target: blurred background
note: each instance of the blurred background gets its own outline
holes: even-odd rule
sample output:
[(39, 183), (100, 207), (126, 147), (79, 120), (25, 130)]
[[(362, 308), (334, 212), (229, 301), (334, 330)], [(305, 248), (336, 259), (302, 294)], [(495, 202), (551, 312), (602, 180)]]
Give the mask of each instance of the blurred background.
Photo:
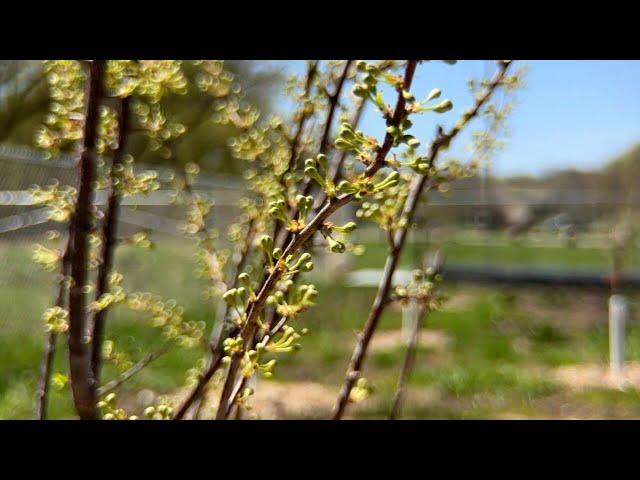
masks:
[[(519, 93), (504, 146), (473, 178), (456, 181), (447, 192), (433, 192), (421, 208), (398, 272), (399, 282), (440, 250), (445, 255), (443, 288), (448, 300), (426, 320), (406, 400), (406, 418), (640, 418), (640, 221), (638, 179), (640, 172), (640, 61), (522, 61), (529, 67), (525, 89)], [(64, 154), (49, 160), (35, 146), (34, 137), (46, 114), (50, 98), (40, 61), (0, 61), (0, 418), (31, 418), (43, 340), (41, 316), (53, 298), (54, 276), (31, 261), (34, 245), (46, 242), (46, 232), (54, 228), (43, 209), (29, 204), (27, 191), (33, 184), (73, 183), (73, 158)], [(279, 363), (275, 380), (259, 380), (252, 414), (265, 418), (326, 418), (335, 398), (358, 332), (366, 318), (387, 252), (383, 231), (365, 225), (357, 230), (354, 239), (366, 249), (363, 255), (327, 255), (312, 274), (321, 299), (300, 321), (311, 331), (303, 340), (303, 350)], [(202, 284), (195, 276), (195, 247), (180, 234), (183, 211), (154, 195), (123, 207), (120, 229), (123, 235), (144, 229), (152, 231), (153, 250), (123, 246), (118, 250), (116, 269), (124, 274), (131, 289), (150, 290), (185, 306), (187, 318), (212, 323), (212, 304), (201, 296)], [(196, 95), (168, 99), (167, 114), (186, 125), (188, 132), (176, 147), (179, 162), (198, 162), (203, 169), (197, 188), (210, 191), (218, 206), (212, 220), (222, 232), (238, 212), (236, 203), (242, 194), (242, 162), (232, 159), (226, 142), (235, 132), (210, 120), (213, 113)], [(388, 412), (404, 351), (407, 313), (398, 306), (389, 309), (373, 342), (366, 369), (375, 393), (350, 413), (355, 418), (384, 418)], [(225, 61), (263, 114), (288, 112), (292, 105), (282, 92), (288, 76), (304, 73), (305, 61)], [(472, 100), (467, 88), (467, 78), (491, 75), (493, 61), (460, 61), (454, 67), (434, 63), (421, 67), (414, 82), (418, 98), (437, 86), (454, 101), (454, 109), (436, 120), (449, 126)], [(129, 382), (120, 395), (133, 406), (150, 394), (176, 395), (185, 384), (185, 372), (196, 364), (203, 352), (182, 350), (166, 354)], [(161, 343), (159, 335), (126, 310), (115, 309), (109, 320), (110, 335), (124, 339), (123, 347), (134, 361)], [(623, 364), (611, 369), (609, 298), (616, 293), (624, 300)], [(152, 166), (168, 176), (172, 165), (147, 148), (142, 138), (131, 149), (141, 168)], [(51, 418), (73, 416), (68, 393), (62, 388), (51, 395)], [(359, 128), (368, 135), (380, 137), (384, 127), (372, 109), (367, 109)], [(416, 136), (430, 139), (437, 125), (427, 114), (413, 123)], [(446, 156), (469, 159), (470, 134), (459, 138)], [(58, 355), (55, 371), (65, 372), (66, 357)]]

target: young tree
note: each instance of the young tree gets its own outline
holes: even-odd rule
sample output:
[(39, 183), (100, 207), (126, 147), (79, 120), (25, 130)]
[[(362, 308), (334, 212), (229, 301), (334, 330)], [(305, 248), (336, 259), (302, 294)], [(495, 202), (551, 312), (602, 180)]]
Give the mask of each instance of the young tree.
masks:
[[(456, 177), (468, 175), (468, 170), (455, 163), (450, 162), (441, 166), (436, 163), (439, 152), (447, 148), (465, 126), (478, 115), (498, 86), (514, 84), (516, 77), (507, 78), (506, 73), (512, 61), (498, 61), (498, 70), (494, 77), (476, 97), (474, 105), (463, 113), (462, 117), (448, 132), (439, 127), (436, 137), (430, 144), (426, 156), (422, 157), (417, 155), (412, 151), (415, 144), (410, 145), (408, 156), (409, 161), (403, 164), (413, 169), (415, 173), (409, 181), (407, 193), (402, 193), (403, 185), (398, 186), (398, 193), (387, 189), (388, 196), (380, 195), (380, 199), (366, 209), (365, 214), (379, 222), (388, 233), (389, 251), (378, 290), (363, 330), (359, 336), (340, 392), (332, 413), (332, 419), (341, 419), (352, 395), (352, 390), (359, 380), (359, 389), (366, 388), (366, 383), (360, 375), (368, 347), (382, 315), (389, 301), (393, 277), (416, 210), (424, 190), (428, 190), (453, 181)], [(430, 301), (430, 296), (426, 294), (422, 300), (421, 317), (425, 314)], [(427, 98), (439, 96), (439, 90), (434, 90)]]
[[(149, 245), (146, 233), (129, 240), (118, 238), (119, 205), (124, 197), (155, 191), (162, 182), (156, 171), (139, 171), (130, 152), (132, 136), (142, 133), (149, 139), (147, 147), (173, 164), (177, 174), (169, 176), (166, 185), (175, 190), (175, 202), (186, 209), (185, 235), (196, 242), (199, 275), (206, 283), (206, 293), (217, 302), (206, 357), (190, 373), (194, 381), (183, 403), (175, 410), (160, 397), (144, 411), (148, 417), (160, 419), (198, 417), (205, 395), (217, 372), (222, 384), (216, 419), (238, 418), (253, 392), (246, 384), (254, 375), (273, 376), (277, 355), (296, 351), (306, 329), (292, 326), (291, 321), (316, 304), (318, 292), (313, 284), (303, 283), (304, 273), (314, 269), (315, 246), (324, 244), (330, 254), (354, 249), (348, 236), (358, 226), (354, 220), (338, 226), (329, 218), (349, 205), (359, 205), (358, 217), (375, 219), (388, 232), (389, 254), (377, 296), (353, 357), (333, 418), (340, 418), (355, 388), (366, 389), (359, 374), (371, 338), (388, 301), (416, 298), (431, 306), (431, 293), (416, 287), (417, 295), (391, 295), (391, 280), (422, 193), (473, 171), (457, 162), (435, 163), (438, 156), (476, 115), (490, 110), (487, 101), (497, 87), (515, 84), (517, 79), (506, 75), (510, 61), (500, 61), (498, 73), (477, 92), (475, 105), (448, 132), (441, 128), (424, 155), (418, 153), (420, 141), (410, 133), (413, 114), (447, 112), (453, 105), (436, 87), (420, 102), (412, 92), (418, 60), (367, 62), (343, 61), (309, 62), (305, 77), (291, 80), (287, 88), (298, 104), (290, 119), (261, 118), (257, 109), (245, 100), (243, 90), (219, 61), (111, 61), (49, 62), (49, 81), (54, 101), (48, 124), (39, 134), (39, 143), (54, 153), (70, 146), (79, 152), (78, 188), (53, 186), (34, 190), (34, 195), (50, 207), (58, 221), (69, 221), (69, 236), (64, 253), (40, 247), (36, 258), (50, 269), (60, 262), (61, 279), (55, 306), (44, 314), (48, 329), (39, 394), (39, 418), (44, 418), (56, 336), (64, 332), (68, 337), (70, 383), (76, 410), (81, 419), (133, 417), (117, 405), (115, 390), (174, 345), (192, 347), (204, 344), (204, 323), (185, 320), (183, 307), (146, 292), (127, 292), (124, 275), (114, 270), (117, 246), (125, 241)], [(202, 95), (202, 102), (215, 111), (215, 122), (241, 133), (228, 143), (235, 158), (245, 162), (246, 195), (240, 203), (242, 213), (227, 231), (232, 248), (224, 248), (208, 217), (216, 209), (209, 196), (198, 190), (195, 181), (202, 166), (176, 153), (186, 127), (168, 117), (163, 105), (185, 93)], [(164, 344), (134, 363), (118, 350), (118, 339), (107, 339), (107, 313), (118, 305), (146, 315), (163, 332)], [(367, 103), (376, 108), (387, 128), (380, 142), (356, 129)], [(116, 377), (100, 385), (102, 361), (113, 361), (120, 371)], [(394, 94), (393, 107), (387, 104), (383, 94), (389, 87)], [(407, 361), (399, 384), (404, 385), (411, 365)], [(107, 197), (103, 211), (98, 210), (97, 197)], [(352, 98), (344, 95), (351, 82)]]

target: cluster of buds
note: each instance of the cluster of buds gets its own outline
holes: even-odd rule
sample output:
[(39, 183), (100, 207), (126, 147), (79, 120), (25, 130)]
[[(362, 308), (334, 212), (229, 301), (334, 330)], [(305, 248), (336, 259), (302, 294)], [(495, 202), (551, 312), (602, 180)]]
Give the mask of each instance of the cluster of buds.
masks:
[(157, 172), (152, 170), (141, 172), (136, 174), (134, 170), (134, 161), (132, 156), (126, 155), (123, 160), (123, 163), (114, 166), (112, 171), (113, 185), (117, 192), (123, 196), (129, 196), (139, 194), (146, 194), (158, 190), (160, 186)]
[(112, 305), (124, 302), (126, 298), (126, 293), (121, 285), (123, 278), (122, 273), (114, 272), (109, 275), (107, 283), (108, 285), (108, 291), (102, 294), (98, 299), (91, 303), (90, 308), (93, 311), (99, 311), (107, 308)]
[(409, 181), (412, 175), (405, 173), (401, 173), (401, 182), (392, 187), (376, 193), (369, 199), (363, 202), (360, 207), (356, 212), (357, 217), (375, 222), (384, 230), (392, 232), (405, 226), (406, 220), (401, 214), (404, 204), (409, 192)]
[(138, 63), (132, 60), (112, 60), (106, 63), (106, 73), (105, 84), (110, 95), (117, 98), (124, 98), (132, 95), (139, 83), (139, 67)]
[(234, 77), (232, 73), (225, 70), (223, 61), (217, 60), (209, 60), (207, 61), (200, 60), (192, 62), (196, 65), (202, 67), (194, 80), (199, 90), (215, 98), (221, 98), (225, 97), (230, 93), (233, 83)]
[[(231, 288), (224, 293), (222, 298), (227, 304), (236, 314), (235, 322), (239, 325), (244, 323), (246, 316), (245, 310), (249, 300), (255, 298), (255, 294), (252, 289), (244, 286), (241, 286), (237, 288)], [(245, 277), (242, 278), (247, 278), (248, 274), (244, 273)]]
[(34, 251), (32, 257), (35, 262), (43, 266), (46, 272), (51, 272), (55, 270), (57, 266), (58, 262), (62, 256), (62, 251), (55, 249), (50, 249), (39, 244), (34, 246)]
[(118, 371), (123, 372), (129, 370), (133, 364), (129, 356), (124, 352), (117, 350), (115, 344), (114, 340), (108, 340), (103, 342), (102, 349), (102, 358), (107, 361), (111, 362), (116, 368)]
[(323, 154), (318, 154), (315, 160), (311, 158), (307, 159), (305, 162), (304, 174), (315, 181), (324, 191), (327, 195), (328, 199), (334, 197), (336, 193), (336, 188), (332, 180), (329, 175), (328, 161), (326, 156)]
[(437, 113), (445, 113), (453, 108), (453, 104), (450, 99), (444, 99), (437, 103), (429, 105), (430, 101), (440, 98), (442, 92), (439, 88), (434, 88), (429, 93), (425, 99), (419, 102), (415, 102), (415, 98), (411, 98), (411, 103), (408, 105), (407, 110), (413, 113), (418, 113), (430, 111)]
[(126, 296), (125, 303), (131, 310), (145, 313), (151, 317), (152, 325), (162, 329), (164, 337), (173, 341), (184, 347), (190, 348), (199, 344), (202, 340), (206, 324), (202, 321), (197, 322), (193, 321), (185, 321), (183, 317), (184, 313), (184, 307), (177, 305), (175, 300), (163, 301), (160, 297), (145, 293), (135, 292)]
[(149, 419), (154, 420), (170, 420), (172, 416), (173, 412), (173, 408), (167, 401), (163, 399), (159, 399), (156, 405), (149, 406), (145, 408), (144, 412), (144, 416)]
[(335, 232), (342, 234), (347, 234), (353, 232), (357, 227), (356, 223), (352, 221), (348, 222), (342, 226), (338, 226), (328, 221), (326, 221), (320, 231), (323, 236), (328, 242), (329, 251), (336, 253), (343, 253), (346, 251), (346, 247), (344, 243), (333, 238), (332, 234)]
[[(285, 326), (280, 333), (280, 337), (276, 340), (265, 338), (262, 342), (258, 343), (255, 348), (244, 352), (241, 364), (241, 373), (243, 377), (250, 378), (257, 370), (265, 378), (272, 378), (277, 360), (273, 359), (263, 362), (263, 356), (268, 353), (287, 353), (294, 352), (300, 349), (301, 345), (297, 343), (301, 336), (307, 333), (307, 329), (304, 329), (298, 334), (293, 327)], [(237, 340), (233, 343), (236, 353), (242, 352), (242, 346), (239, 346)]]
[(278, 315), (290, 318), (294, 318), (303, 311), (314, 306), (318, 293), (314, 285), (308, 284), (298, 285), (296, 290), (289, 292), (288, 298), (285, 297), (285, 293), (279, 290), (267, 298), (267, 304), (274, 306)]
[(200, 358), (194, 367), (187, 370), (186, 375), (186, 386), (192, 386), (197, 384), (199, 379), (204, 371), (206, 362), (205, 363), (205, 358)]
[(340, 130), (337, 138), (334, 143), (335, 147), (339, 150), (345, 151), (353, 154), (354, 158), (366, 166), (370, 165), (373, 161), (374, 155), (379, 147), (377, 140), (372, 137), (366, 136), (360, 131), (353, 128), (347, 121), (341, 123)]
[(100, 265), (101, 259), (101, 254), (102, 238), (97, 230), (93, 230), (88, 236), (89, 249), (88, 256), (88, 260), (89, 266), (92, 270), (96, 268)]
[(75, 188), (68, 186), (62, 186), (56, 181), (46, 188), (35, 186), (31, 188), (30, 193), (34, 205), (46, 205), (49, 209), (49, 219), (55, 222), (64, 222), (68, 221), (75, 209), (75, 198), (78, 192)]
[(97, 406), (101, 409), (102, 413), (102, 418), (105, 420), (136, 420), (139, 418), (136, 416), (130, 416), (126, 413), (124, 409), (117, 407), (116, 402), (116, 397), (115, 393), (108, 393), (103, 399), (98, 402)]
[(183, 172), (184, 170), (184, 177), (185, 181), (190, 185), (194, 184), (201, 170), (199, 165), (194, 162), (188, 162), (184, 167)]
[(245, 387), (238, 395), (235, 400), (235, 404), (243, 408), (249, 412), (252, 408), (248, 402), (249, 398), (254, 394), (254, 389), (249, 387)]
[(234, 337), (229, 337), (224, 340), (223, 344), (223, 348), (224, 352), (228, 355), (232, 355), (242, 353), (244, 346), (244, 342), (241, 336)]
[(313, 205), (313, 197), (309, 196), (297, 195), (295, 200), (298, 214), (296, 219), (291, 219), (287, 211), (286, 205), (284, 200), (277, 200), (270, 203), (268, 212), (271, 218), (281, 221), (285, 226), (286, 229), (292, 233), (298, 233), (304, 230), (306, 217)]
[(63, 333), (67, 331), (69, 326), (68, 321), (68, 311), (60, 306), (49, 307), (44, 313), (42, 317), (46, 332)]
[(186, 219), (185, 223), (183, 227), (183, 232), (188, 235), (194, 235), (204, 230), (206, 226), (206, 220), (209, 213), (214, 204), (214, 203), (198, 195), (193, 195), (191, 200), (188, 205)]
[(304, 272), (308, 272), (312, 270), (314, 266), (309, 253), (302, 253), (296, 260), (295, 255), (291, 254), (284, 258), (282, 257), (283, 253), (281, 247), (274, 248), (274, 243), (272, 238), (267, 235), (263, 235), (260, 239), (259, 244), (265, 255), (268, 266), (268, 271), (271, 272), (276, 266), (284, 270), (288, 276), (300, 271)]
[(417, 269), (412, 272), (412, 279), (407, 285), (396, 287), (394, 299), (404, 303), (408, 301), (412, 301), (425, 304), (432, 310), (437, 307), (441, 299), (434, 295), (434, 291), (439, 283), (442, 281), (442, 277), (438, 270), (438, 266), (441, 261), (440, 255), (436, 255), (435, 264), (424, 269)]
[(420, 144), (419, 140), (412, 135), (405, 132), (411, 128), (413, 124), (408, 118), (404, 118), (398, 126), (390, 125), (386, 128), (386, 132), (392, 137), (393, 141), (392, 146), (397, 147), (402, 144), (406, 144), (409, 149), (416, 149)]
[(142, 230), (128, 237), (121, 239), (120, 243), (134, 246), (149, 250), (154, 249), (156, 244), (150, 239), (150, 232), (147, 230)]
[(271, 131), (268, 125), (253, 128), (249, 131), (237, 137), (233, 137), (229, 139), (228, 144), (235, 158), (251, 161), (255, 161), (268, 151), (274, 141), (269, 138)]
[(137, 62), (138, 66), (138, 70), (137, 74), (138, 82), (136, 89), (137, 93), (142, 96), (147, 97), (152, 104), (156, 103), (167, 93), (185, 94), (187, 92), (188, 82), (182, 68), (182, 62), (175, 60), (141, 60)]
[(250, 349), (252, 350), (245, 351), (241, 363), (241, 375), (245, 378), (249, 378), (253, 376), (256, 371), (260, 372), (264, 378), (271, 378), (277, 361), (274, 358), (261, 364), (261, 351)]
[(300, 349), (301, 345), (297, 341), (309, 331), (305, 328), (300, 331), (298, 334), (293, 327), (287, 325), (282, 330), (280, 337), (276, 340), (271, 340), (266, 343), (264, 341), (256, 345), (256, 349), (259, 351), (263, 350), (272, 353), (289, 353)]
[(355, 198), (359, 200), (373, 193), (379, 192), (398, 184), (400, 176), (399, 171), (393, 170), (383, 179), (377, 182), (364, 175), (359, 176), (353, 180), (342, 180), (338, 185), (338, 189), (341, 193), (355, 195)]
[(46, 150), (49, 155), (56, 154), (67, 148), (73, 148), (82, 137), (83, 132), (85, 103), (84, 92), (85, 75), (81, 63), (73, 60), (44, 61), (44, 67), (50, 94), (51, 102), (49, 112), (45, 118), (45, 125), (37, 132), (36, 139), (37, 145)]
[[(245, 104), (241, 105), (236, 101), (230, 101), (224, 106), (227, 108), (220, 108), (218, 112), (213, 117), (213, 121), (220, 124), (226, 124), (231, 123), (236, 127), (243, 130), (247, 129), (254, 125), (260, 116), (260, 112), (254, 106)], [(220, 113), (221, 111), (225, 114)]]
[(103, 155), (118, 148), (118, 131), (119, 127), (118, 123), (117, 112), (112, 108), (104, 105), (99, 108), (98, 133), (96, 140), (96, 151), (99, 155)]
[(390, 107), (384, 101), (382, 91), (378, 88), (378, 84), (381, 80), (397, 89), (402, 86), (403, 79), (396, 75), (390, 73), (379, 65), (371, 64), (361, 60), (357, 65), (357, 70), (364, 74), (360, 82), (355, 84), (353, 88), (353, 94), (358, 97), (372, 101), (381, 112), (385, 118), (390, 118), (391, 114)]
[(149, 104), (145, 102), (138, 96), (132, 103), (132, 110), (137, 120), (137, 125), (140, 130), (144, 132), (148, 139), (148, 145), (150, 150), (158, 153), (162, 158), (167, 159), (171, 158), (172, 154), (168, 144), (186, 133), (186, 126), (181, 123), (168, 122), (159, 104)]
[(66, 375), (59, 372), (56, 372), (56, 373), (52, 375), (51, 382), (52, 385), (55, 390), (60, 391), (64, 389), (69, 383), (69, 377)]
[(412, 169), (416, 173), (424, 175), (430, 172), (433, 167), (429, 161), (428, 157), (424, 156), (418, 155), (415, 149), (409, 148), (404, 154), (405, 161), (401, 162), (398, 162), (398, 165), (404, 167)]

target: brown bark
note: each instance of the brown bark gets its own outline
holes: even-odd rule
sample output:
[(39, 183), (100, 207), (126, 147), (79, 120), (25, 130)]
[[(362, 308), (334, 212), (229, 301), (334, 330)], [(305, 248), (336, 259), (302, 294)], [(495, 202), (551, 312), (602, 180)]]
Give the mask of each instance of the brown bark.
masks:
[[(108, 291), (108, 278), (113, 268), (115, 251), (117, 244), (117, 228), (121, 199), (121, 195), (117, 190), (114, 184), (114, 172), (123, 162), (129, 128), (129, 111), (130, 102), (129, 98), (122, 98), (119, 103), (119, 115), (118, 146), (114, 153), (110, 176), (110, 190), (103, 223), (101, 260), (96, 283), (96, 299)], [(108, 307), (98, 311), (94, 317), (92, 337), (92, 370), (96, 384), (99, 385), (102, 361), (102, 346), (104, 339), (105, 324), (108, 311)]]
[[(294, 171), (297, 165), (297, 159), (299, 152), (299, 143), (305, 128), (305, 124), (311, 115), (307, 111), (302, 111), (298, 120), (293, 138), (290, 139), (290, 144), (288, 164), (285, 174), (281, 176), (280, 181), (282, 187), (286, 190), (285, 178), (290, 172)], [(302, 98), (303, 103), (310, 98), (312, 85), (318, 70), (319, 61), (313, 61), (309, 66), (307, 70)], [(281, 231), (281, 225), (277, 222), (274, 227), (272, 238), (277, 244)]]
[[(329, 139), (334, 116), (339, 104), (339, 99), (348, 75), (349, 70), (353, 61), (347, 60), (340, 76), (338, 78), (333, 93), (327, 93), (329, 104), (329, 108), (320, 143), (320, 148), (319, 153), (326, 154), (329, 147)], [(274, 240), (280, 248), (284, 248), (291, 240), (292, 236), (291, 232), (285, 232), (281, 241), (274, 235)], [(313, 186), (313, 181), (307, 177), (301, 191), (302, 195), (306, 196), (310, 193)], [(266, 322), (267, 325), (271, 325), (275, 317), (275, 311), (271, 310), (267, 313)], [(326, 200), (326, 192), (320, 191), (321, 201), (316, 203), (319, 208)], [(356, 112), (356, 121), (358, 121), (361, 113), (364, 102), (360, 102)], [(297, 208), (293, 208), (290, 213), (290, 218), (295, 218), (298, 214)], [(341, 157), (343, 162), (345, 157)]]
[[(397, 231), (394, 237), (393, 244), (390, 248), (390, 253), (386, 261), (381, 281), (368, 318), (365, 324), (363, 331), (359, 336), (347, 372), (342, 388), (332, 414), (332, 419), (341, 419), (349, 399), (350, 392), (359, 376), (369, 343), (377, 327), (380, 318), (383, 312), (392, 284), (392, 279), (406, 239), (408, 228), (402, 228)], [(415, 176), (411, 184), (410, 191), (402, 215), (407, 220), (407, 226), (411, 223), (415, 209), (427, 179), (427, 175)]]
[[(276, 266), (264, 282), (255, 300), (248, 305), (246, 322), (240, 333), (245, 348), (251, 348), (257, 332), (258, 320), (267, 298), (284, 272), (283, 267)], [(347, 204), (355, 198), (351, 193), (338, 197), (332, 197), (327, 203), (301, 232), (293, 238), (283, 253), (281, 259), (294, 254), (321, 228), (325, 220), (337, 210)], [(216, 419), (225, 419), (228, 409), (234, 400), (233, 390), (236, 383), (235, 379), (241, 363), (242, 354), (237, 353), (232, 355), (228, 373), (225, 382), (218, 407)], [(367, 177), (373, 177), (383, 165), (387, 154), (391, 148), (394, 138), (387, 132), (383, 144), (377, 152), (375, 160), (367, 169), (366, 173)], [(391, 125), (399, 125), (406, 114), (404, 98), (400, 90), (393, 117), (389, 121)], [(403, 85), (404, 90), (409, 90), (418, 61), (409, 60), (406, 67)]]
[[(361, 373), (361, 369), (367, 352), (370, 341), (377, 327), (380, 318), (386, 306), (392, 284), (392, 278), (410, 226), (416, 206), (428, 179), (428, 175), (415, 176), (411, 183), (410, 192), (405, 202), (402, 215), (406, 220), (404, 227), (396, 231), (391, 248), (384, 267), (383, 274), (375, 299), (363, 330), (359, 336), (346, 373), (344, 382), (332, 412), (332, 419), (337, 420), (341, 419), (347, 407), (351, 390)], [(472, 109), (467, 112), (467, 122), (457, 123), (449, 132), (443, 133), (440, 129), (436, 138), (431, 145), (428, 157), (428, 165), (433, 166), (440, 149), (448, 146), (455, 137), (471, 118), (475, 117), (493, 92), (502, 83), (510, 61), (501, 61), (498, 72), (488, 87), (477, 99)], [(395, 111), (392, 118), (396, 118)]]
[[(201, 400), (205, 390), (206, 386), (220, 366), (224, 353), (222, 350), (222, 340), (224, 327), (224, 323), (228, 314), (228, 305), (225, 301), (221, 299), (218, 305), (215, 322), (212, 331), (209, 346), (209, 352), (207, 362), (203, 374), (198, 378), (198, 382), (174, 415), (173, 420), (180, 420), (184, 418), (186, 414), (193, 405), (197, 403), (196, 410), (199, 410)], [(251, 220), (249, 224), (248, 230), (245, 236), (245, 240), (239, 253), (238, 260), (229, 276), (233, 281), (233, 287), (237, 282), (237, 278), (244, 268), (255, 233), (255, 221)], [(236, 335), (238, 331), (231, 330), (230, 335)]]
[(97, 396), (101, 397), (102, 396), (120, 387), (121, 385), (134, 376), (150, 363), (163, 355), (170, 349), (171, 343), (167, 343), (157, 350), (149, 354), (144, 357), (130, 368), (122, 373), (115, 379), (102, 386), (97, 389)]
[[(47, 333), (43, 352), (37, 396), (37, 400), (36, 415), (39, 420), (45, 420), (47, 416), (48, 401), (50, 386), (50, 382), (56, 350), (56, 344), (58, 336), (56, 332), (51, 331)], [(72, 249), (71, 239), (70, 234), (61, 262), (61, 266), (58, 283), (55, 305), (62, 308), (66, 308), (68, 292), (68, 277), (70, 273), (70, 261)]]
[(69, 331), (68, 340), (71, 386), (75, 408), (81, 419), (97, 419), (96, 396), (96, 386), (91, 365), (91, 349), (87, 337), (87, 319), (86, 294), (83, 290), (89, 280), (89, 238), (93, 225), (93, 203), (96, 175), (95, 149), (99, 114), (99, 107), (103, 97), (103, 80), (105, 61), (95, 60), (90, 62), (87, 95), (87, 110), (84, 127), (83, 148), (79, 165), (80, 173), (80, 183), (76, 207), (72, 220), (73, 242), (73, 255), (71, 261), (71, 272), (72, 282), (69, 298)]

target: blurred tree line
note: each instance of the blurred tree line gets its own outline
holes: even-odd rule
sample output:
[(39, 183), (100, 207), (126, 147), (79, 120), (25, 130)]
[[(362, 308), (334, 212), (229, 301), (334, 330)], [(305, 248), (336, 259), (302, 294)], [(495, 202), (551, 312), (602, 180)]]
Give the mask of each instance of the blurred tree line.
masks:
[[(535, 226), (557, 217), (557, 221), (567, 222), (579, 229), (587, 228), (593, 222), (613, 223), (632, 215), (640, 220), (640, 186), (637, 179), (640, 174), (640, 142), (621, 154), (613, 157), (603, 167), (589, 170), (559, 169), (537, 177), (529, 176), (517, 176), (502, 178), (491, 177), (485, 180), (480, 175), (460, 180), (444, 194), (450, 201), (443, 205), (430, 205), (422, 208), (421, 217), (425, 223), (433, 226), (457, 224), (474, 225), (482, 224), (489, 229), (508, 229), (515, 233), (522, 233)], [(486, 198), (488, 205), (479, 205), (481, 198)]]

